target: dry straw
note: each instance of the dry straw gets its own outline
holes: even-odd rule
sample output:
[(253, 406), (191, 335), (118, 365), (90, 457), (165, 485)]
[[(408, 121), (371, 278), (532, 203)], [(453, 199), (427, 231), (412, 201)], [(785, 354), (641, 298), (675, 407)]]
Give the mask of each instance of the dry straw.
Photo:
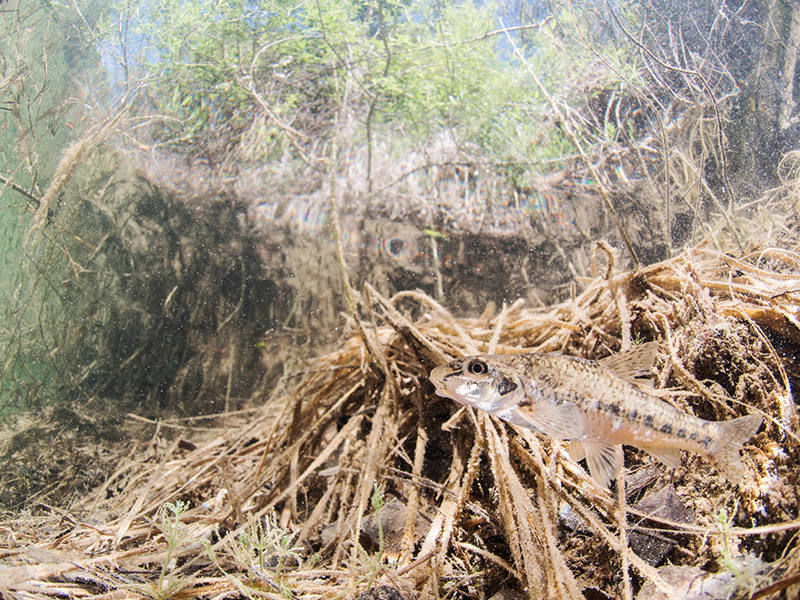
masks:
[[(644, 581), (666, 594), (675, 591), (659, 570), (629, 548), (630, 532), (655, 529), (667, 538), (679, 530), (685, 551), (670, 556), (690, 565), (724, 565), (757, 550), (772, 563), (757, 572), (751, 593), (790, 579), (799, 567), (796, 462), (800, 456), (795, 407), (788, 384), (798, 374), (788, 355), (800, 345), (800, 257), (795, 241), (784, 239), (733, 258), (706, 244), (635, 272), (616, 273), (612, 249), (599, 244), (594, 270), (602, 271), (572, 300), (538, 310), (516, 302), (496, 313), (490, 306), (479, 318), (457, 318), (427, 295), (410, 290), (388, 299), (367, 285), (360, 303), (359, 327), (333, 352), (312, 360), (285, 393), (257, 399), (257, 408), (214, 418), (214, 428), (192, 429), (194, 421), (160, 423), (149, 447), (128, 458), (101, 488), (66, 510), (48, 509), (1, 523), (0, 590), (12, 597), (173, 597), (352, 598), (369, 586), (392, 585), (408, 597), (486, 596), (516, 590), (532, 598), (577, 598), (587, 586), (613, 597), (630, 597)], [(648, 338), (661, 342), (654, 376), (661, 395), (685, 409), (717, 420), (759, 410), (767, 417), (766, 428), (745, 449), (746, 477), (739, 483), (726, 482), (698, 457), (684, 457), (685, 467), (669, 472), (638, 451), (625, 454), (627, 495), (598, 488), (559, 442), (507, 425), (433, 395), (427, 373), (448, 358), (476, 352), (557, 351), (595, 359)], [(642, 495), (641, 474), (652, 489), (672, 485), (696, 514), (691, 525), (654, 517), (627, 505)]]

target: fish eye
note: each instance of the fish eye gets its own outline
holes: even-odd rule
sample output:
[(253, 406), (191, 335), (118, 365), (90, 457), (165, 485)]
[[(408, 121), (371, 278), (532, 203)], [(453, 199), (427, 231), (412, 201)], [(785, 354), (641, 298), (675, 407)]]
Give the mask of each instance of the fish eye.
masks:
[(485, 375), (488, 371), (488, 367), (486, 363), (478, 359), (472, 361), (468, 364), (467, 369), (470, 374), (477, 375)]

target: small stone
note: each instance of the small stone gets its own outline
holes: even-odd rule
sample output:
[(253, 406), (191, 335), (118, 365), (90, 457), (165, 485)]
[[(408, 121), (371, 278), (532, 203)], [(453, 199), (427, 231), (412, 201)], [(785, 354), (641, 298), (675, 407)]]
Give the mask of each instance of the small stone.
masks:
[(636, 600), (727, 600), (730, 596), (733, 586), (733, 577), (730, 573), (710, 574), (696, 567), (667, 565), (656, 570), (660, 577), (672, 588), (672, 592), (668, 595), (660, 590), (652, 582), (646, 582), (636, 597)]
[(520, 592), (512, 589), (507, 588), (503, 588), (490, 597), (489, 600), (523, 600), (527, 597)]
[[(673, 486), (668, 484), (656, 491), (648, 493), (639, 503), (632, 506), (640, 512), (671, 521), (690, 524), (694, 519), (694, 512), (683, 503)], [(629, 545), (634, 552), (653, 567), (663, 562), (669, 552), (675, 545), (676, 541), (672, 536), (659, 532), (631, 531), (629, 538)]]
[[(406, 505), (398, 499), (392, 499), (379, 511), (384, 543), (384, 551), (391, 552), (398, 549), (401, 541), (408, 512)], [(378, 513), (373, 512), (363, 519), (361, 527), (361, 542), (368, 551), (376, 551), (379, 545)], [(418, 513), (415, 520), (414, 542), (418, 541), (428, 530), (429, 522)]]
[(365, 590), (356, 597), (355, 600), (405, 600), (404, 595), (396, 588), (391, 586), (383, 585)]

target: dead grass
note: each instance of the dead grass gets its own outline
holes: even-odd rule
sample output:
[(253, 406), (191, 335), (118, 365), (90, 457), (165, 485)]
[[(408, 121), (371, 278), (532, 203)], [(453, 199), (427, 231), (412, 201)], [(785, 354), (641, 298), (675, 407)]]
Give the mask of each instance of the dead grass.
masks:
[[(428, 295), (407, 291), (388, 299), (369, 286), (362, 292), (360, 324), (335, 352), (317, 358), (270, 397), (257, 398), (257, 408), (214, 418), (158, 424), (148, 447), (129, 456), (103, 485), (65, 510), (37, 506), (0, 522), (0, 590), (14, 598), (208, 597), (351, 598), (370, 585), (392, 585), (409, 597), (485, 597), (519, 591), (531, 598), (577, 598), (589, 587), (594, 597), (630, 597), (643, 586), (673, 595), (678, 587), (629, 545), (631, 532), (648, 532), (673, 540), (670, 561), (708, 570), (743, 571), (734, 580), (745, 595), (766, 589), (773, 598), (800, 568), (797, 462), (800, 458), (796, 404), (789, 389), (800, 375), (794, 362), (800, 343), (800, 253), (796, 238), (783, 231), (735, 258), (707, 244), (636, 272), (615, 272), (613, 250), (600, 244), (593, 269), (599, 273), (573, 300), (537, 310), (518, 302), (475, 318), (456, 318)], [(728, 483), (700, 458), (684, 456), (684, 467), (669, 472), (643, 454), (626, 448), (627, 475), (618, 481), (618, 494), (597, 487), (559, 442), (507, 425), (435, 396), (427, 376), (432, 367), (452, 357), (479, 352), (557, 351), (595, 359), (650, 338), (661, 342), (654, 380), (665, 398), (705, 418), (721, 419), (756, 411), (766, 416), (766, 427), (745, 448), (746, 478)], [(669, 486), (696, 517), (691, 524), (641, 511), (634, 506), (646, 493)], [(164, 506), (189, 503), (169, 528)], [(744, 569), (752, 556), (760, 557), (744, 593)]]

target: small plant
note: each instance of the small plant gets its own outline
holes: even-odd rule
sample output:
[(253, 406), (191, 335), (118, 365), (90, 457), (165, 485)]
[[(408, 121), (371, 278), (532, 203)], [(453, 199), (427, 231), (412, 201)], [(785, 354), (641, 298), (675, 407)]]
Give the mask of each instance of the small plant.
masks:
[(368, 554), (359, 544), (358, 548), (361, 554), (361, 558), (368, 571), (368, 574), (366, 579), (367, 589), (371, 589), (375, 580), (384, 568), (384, 536), (380, 513), (382, 508), (386, 505), (383, 488), (375, 483), (373, 489), (373, 493), (371, 497), (371, 506), (375, 511), (376, 521), (378, 532), (378, 550), (373, 554)]
[(258, 521), (250, 521), (246, 530), (239, 535), (240, 546), (247, 551), (251, 557), (255, 554), (259, 568), (263, 572), (265, 558), (269, 558), (275, 565), (276, 578), (281, 582), (284, 567), (288, 558), (292, 558), (299, 563), (301, 559), (302, 546), (292, 546), (292, 535), (278, 526), (275, 514), (273, 513), (267, 516), (264, 522)]
[(181, 585), (179, 580), (168, 580), (167, 574), (173, 567), (173, 556), (177, 547), (184, 541), (186, 534), (180, 522), (180, 517), (189, 507), (188, 503), (179, 500), (174, 503), (166, 503), (158, 510), (158, 525), (167, 544), (167, 555), (162, 565), (156, 591), (157, 597), (161, 599), (170, 597)]
[[(228, 546), (235, 559), (247, 569), (249, 587), (257, 588), (257, 581), (267, 581), (279, 591), (285, 598), (292, 598), (293, 594), (285, 583), (285, 569), (288, 559), (292, 558), (300, 564), (304, 547), (293, 545), (293, 535), (279, 526), (274, 513), (266, 516), (264, 520), (250, 519), (238, 536), (229, 541)], [(207, 544), (205, 548), (216, 565), (229, 579), (236, 579), (222, 569), (211, 546)], [(272, 582), (268, 572), (269, 569), (274, 569), (274, 577), (276, 581)], [(245, 587), (235, 580), (236, 586), (241, 592)]]
[[(384, 570), (384, 535), (380, 512), (386, 505), (383, 488), (374, 482), (371, 500), (371, 505), (375, 512), (376, 522), (378, 533), (378, 547), (376, 552), (371, 554), (356, 540), (355, 547), (358, 554), (353, 570), (357, 574), (357, 585), (366, 584), (366, 590), (372, 589), (375, 581)], [(336, 595), (333, 600), (341, 600), (345, 592)]]
[(371, 504), (376, 513), (376, 517), (379, 539), (379, 549), (378, 554), (383, 555), (384, 544), (382, 523), (380, 517), (380, 511), (385, 505), (384, 491), (376, 482), (373, 489), (373, 494), (371, 498)]
[[(729, 532), (733, 516), (729, 517), (727, 509), (723, 507), (716, 515), (716, 522), (721, 534), (721, 543), (719, 548), (720, 564), (733, 577), (728, 592), (729, 597), (750, 597), (759, 587), (763, 579), (763, 574), (767, 565), (758, 557), (748, 552), (741, 552), (731, 544)], [(739, 505), (735, 504), (732, 514), (736, 514)]]

